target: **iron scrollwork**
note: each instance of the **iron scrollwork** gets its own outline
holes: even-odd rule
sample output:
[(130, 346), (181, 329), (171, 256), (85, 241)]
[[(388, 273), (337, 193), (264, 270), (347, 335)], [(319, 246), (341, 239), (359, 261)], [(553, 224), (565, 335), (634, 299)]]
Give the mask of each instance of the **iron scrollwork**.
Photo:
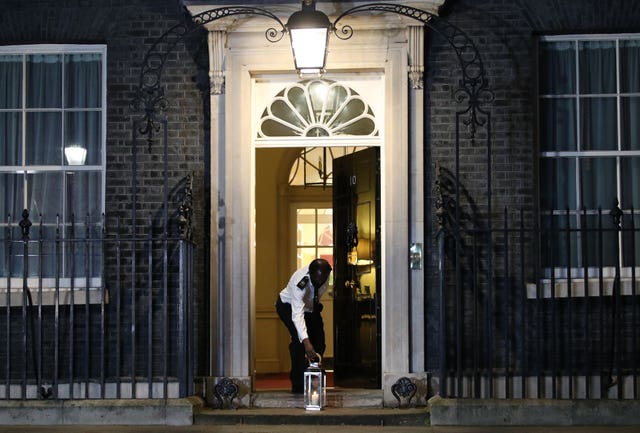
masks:
[(193, 182), (192, 175), (187, 175), (183, 192), (183, 197), (178, 212), (178, 218), (179, 234), (182, 239), (191, 240), (192, 234), (192, 224), (193, 202)]
[(225, 377), (216, 384), (214, 388), (214, 394), (218, 402), (218, 408), (222, 409), (226, 407), (231, 407), (234, 399), (238, 397), (239, 389), (238, 385), (231, 379)]
[(280, 30), (273, 27), (266, 30), (265, 35), (266, 39), (273, 43), (280, 41), (286, 32), (285, 24), (274, 14), (264, 9), (254, 7), (238, 6), (232, 6), (208, 10), (194, 16), (174, 26), (164, 33), (151, 47), (146, 54), (143, 61), (138, 88), (135, 96), (130, 105), (132, 111), (142, 113), (143, 117), (139, 121), (139, 125), (136, 129), (137, 133), (147, 137), (149, 148), (153, 141), (154, 134), (160, 132), (161, 123), (164, 119), (164, 114), (168, 108), (168, 102), (165, 96), (165, 89), (160, 83), (163, 70), (168, 57), (178, 43), (189, 33), (206, 24), (225, 17), (240, 15), (257, 15), (271, 18), (277, 22)]
[(402, 407), (402, 398), (407, 399), (407, 405), (410, 405), (411, 400), (414, 396), (417, 390), (417, 386), (410, 379), (406, 377), (402, 377), (392, 385), (391, 390), (394, 396), (398, 401), (399, 407)]
[(443, 36), (455, 51), (461, 67), (462, 77), (459, 83), (459, 87), (454, 94), (456, 102), (460, 104), (467, 102), (467, 107), (458, 113), (467, 116), (463, 123), (468, 129), (473, 144), (479, 127), (484, 127), (488, 119), (488, 112), (481, 106), (491, 103), (494, 98), (493, 92), (489, 89), (485, 71), (479, 51), (475, 44), (462, 30), (443, 19), (427, 11), (403, 5), (385, 3), (360, 5), (347, 10), (337, 17), (332, 26), (336, 37), (345, 40), (351, 38), (353, 31), (350, 25), (343, 25), (338, 29), (338, 24), (344, 17), (358, 13), (376, 11), (386, 13), (393, 13), (405, 16), (421, 22), (435, 32)]

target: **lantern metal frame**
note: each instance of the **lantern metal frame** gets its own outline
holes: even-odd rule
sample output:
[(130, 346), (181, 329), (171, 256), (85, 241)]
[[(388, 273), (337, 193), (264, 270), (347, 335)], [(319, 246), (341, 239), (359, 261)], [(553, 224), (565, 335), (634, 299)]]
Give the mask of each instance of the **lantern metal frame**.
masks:
[[(311, 361), (304, 373), (304, 406), (305, 410), (314, 411), (322, 410), (326, 403), (326, 375), (324, 370), (322, 367), (322, 356), (317, 353), (318, 361), (316, 362)], [(317, 378), (317, 382), (313, 381)]]

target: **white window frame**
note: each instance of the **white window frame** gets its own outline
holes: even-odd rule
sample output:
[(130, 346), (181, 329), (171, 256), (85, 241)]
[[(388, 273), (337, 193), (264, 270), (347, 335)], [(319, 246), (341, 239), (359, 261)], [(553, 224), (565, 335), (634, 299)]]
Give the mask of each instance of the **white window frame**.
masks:
[[(71, 171), (76, 172), (86, 171), (101, 172), (101, 202), (99, 206), (101, 215), (105, 213), (106, 175), (107, 94), (107, 46), (103, 44), (35, 44), (26, 45), (0, 46), (0, 55), (23, 55), (23, 61), (26, 56), (36, 54), (57, 54), (61, 55), (83, 53), (91, 53), (100, 54), (102, 62), (101, 105), (84, 111), (101, 111), (101, 159), (99, 165), (70, 166), (65, 164), (55, 165), (27, 165), (23, 156), (21, 166), (0, 166), (0, 173), (28, 174), (46, 171), (63, 173)], [(56, 278), (28, 277), (26, 284), (31, 289), (34, 306), (37, 302), (36, 291), (42, 291), (42, 305), (50, 305), (54, 303), (56, 286), (58, 286), (60, 304), (70, 304), (71, 287), (74, 287), (74, 303), (84, 303), (88, 295), (90, 303), (101, 303), (101, 293), (103, 282), (101, 277), (89, 277), (76, 275), (73, 279), (60, 277), (56, 283)], [(22, 277), (0, 277), (0, 306), (5, 306), (7, 290), (11, 287), (11, 306), (22, 306), (22, 289), (24, 282)], [(22, 94), (24, 99), (26, 87), (26, 68), (23, 68), (23, 85)], [(21, 109), (24, 126), (26, 113), (30, 111), (23, 102)], [(66, 109), (63, 104), (61, 108), (47, 109), (51, 111), (64, 113)], [(0, 226), (3, 232), (6, 225), (6, 216), (0, 219)], [(12, 217), (12, 224), (17, 224), (20, 220), (20, 215), (16, 215)], [(30, 218), (35, 226), (38, 222), (38, 216), (32, 214)], [(26, 136), (23, 130), (22, 139), (22, 146), (24, 152)], [(15, 112), (17, 109), (0, 109), (3, 112)], [(62, 116), (62, 133), (64, 137), (64, 116)], [(76, 220), (76, 225), (83, 225), (84, 221)], [(95, 223), (102, 226), (102, 220)], [(64, 70), (62, 86), (64, 86)], [(37, 242), (37, 238), (30, 241)], [(77, 109), (71, 111), (83, 111)]]
[[(581, 181), (580, 160), (587, 158), (616, 158), (616, 194), (620, 199), (622, 184), (621, 173), (622, 157), (640, 157), (640, 150), (622, 150), (621, 109), (622, 97), (640, 97), (640, 93), (622, 93), (620, 85), (620, 40), (640, 40), (640, 34), (599, 34), (581, 35), (566, 35), (540, 36), (539, 42), (574, 42), (576, 64), (575, 73), (576, 85), (575, 94), (546, 94), (538, 93), (538, 100), (551, 99), (574, 99), (576, 108), (575, 116), (577, 151), (538, 151), (540, 161), (545, 158), (552, 159), (569, 158), (574, 159), (576, 165), (575, 180), (576, 209), (568, 212), (579, 224), (583, 214), (581, 210), (582, 206), (579, 188)], [(616, 93), (580, 94), (579, 43), (586, 41), (615, 41), (616, 51)], [(600, 96), (616, 97), (617, 141), (617, 150), (606, 151), (598, 150), (581, 150), (582, 139), (580, 126), (581, 116), (580, 99)], [(545, 277), (540, 282), (543, 289), (543, 297), (551, 297), (551, 281), (555, 282), (554, 297), (567, 297), (569, 292), (567, 268), (571, 270), (571, 296), (599, 296), (599, 268), (589, 267), (585, 278), (583, 266), (575, 267), (569, 265), (565, 267), (544, 268)], [(610, 296), (612, 292), (613, 280), (615, 276), (615, 268), (603, 266), (603, 295)], [(631, 276), (631, 267), (621, 267), (621, 294), (632, 294)], [(557, 209), (540, 209), (541, 215), (565, 216), (568, 211)], [(536, 298), (536, 284), (527, 284), (528, 297)], [(640, 284), (640, 267), (636, 267), (636, 284)], [(597, 215), (599, 211), (587, 208), (586, 215)], [(619, 261), (623, 264), (623, 247), (619, 251)], [(577, 246), (579, 252), (581, 249), (581, 236), (578, 235)], [(602, 208), (603, 216), (609, 217), (609, 209)], [(541, 104), (538, 104), (538, 117), (542, 118)], [(620, 232), (619, 243), (622, 247), (622, 236)], [(628, 216), (630, 209), (623, 209)], [(640, 211), (636, 209), (633, 214), (638, 215)], [(539, 188), (543, 187), (541, 178)], [(539, 71), (535, 71), (540, 80)], [(587, 288), (585, 291), (585, 279)]]

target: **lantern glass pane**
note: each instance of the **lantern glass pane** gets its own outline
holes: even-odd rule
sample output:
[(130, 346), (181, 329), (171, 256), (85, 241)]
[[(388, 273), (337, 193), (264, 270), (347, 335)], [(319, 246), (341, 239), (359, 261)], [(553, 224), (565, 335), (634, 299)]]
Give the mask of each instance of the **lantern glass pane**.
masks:
[(291, 41), (296, 68), (302, 72), (310, 72), (322, 70), (325, 64), (325, 59), (327, 40), (327, 28), (312, 28), (310, 29), (291, 29), (290, 33), (291, 37)]

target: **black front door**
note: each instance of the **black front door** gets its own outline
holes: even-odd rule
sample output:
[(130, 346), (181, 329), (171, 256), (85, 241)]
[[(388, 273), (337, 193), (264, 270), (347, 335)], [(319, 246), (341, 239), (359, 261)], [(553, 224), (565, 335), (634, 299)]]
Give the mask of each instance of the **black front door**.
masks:
[(333, 160), (334, 255), (334, 336), (335, 340), (334, 357), (335, 382), (338, 387), (379, 388), (381, 379), (380, 366), (380, 267), (379, 254), (380, 250), (379, 207), (379, 148), (369, 148)]

